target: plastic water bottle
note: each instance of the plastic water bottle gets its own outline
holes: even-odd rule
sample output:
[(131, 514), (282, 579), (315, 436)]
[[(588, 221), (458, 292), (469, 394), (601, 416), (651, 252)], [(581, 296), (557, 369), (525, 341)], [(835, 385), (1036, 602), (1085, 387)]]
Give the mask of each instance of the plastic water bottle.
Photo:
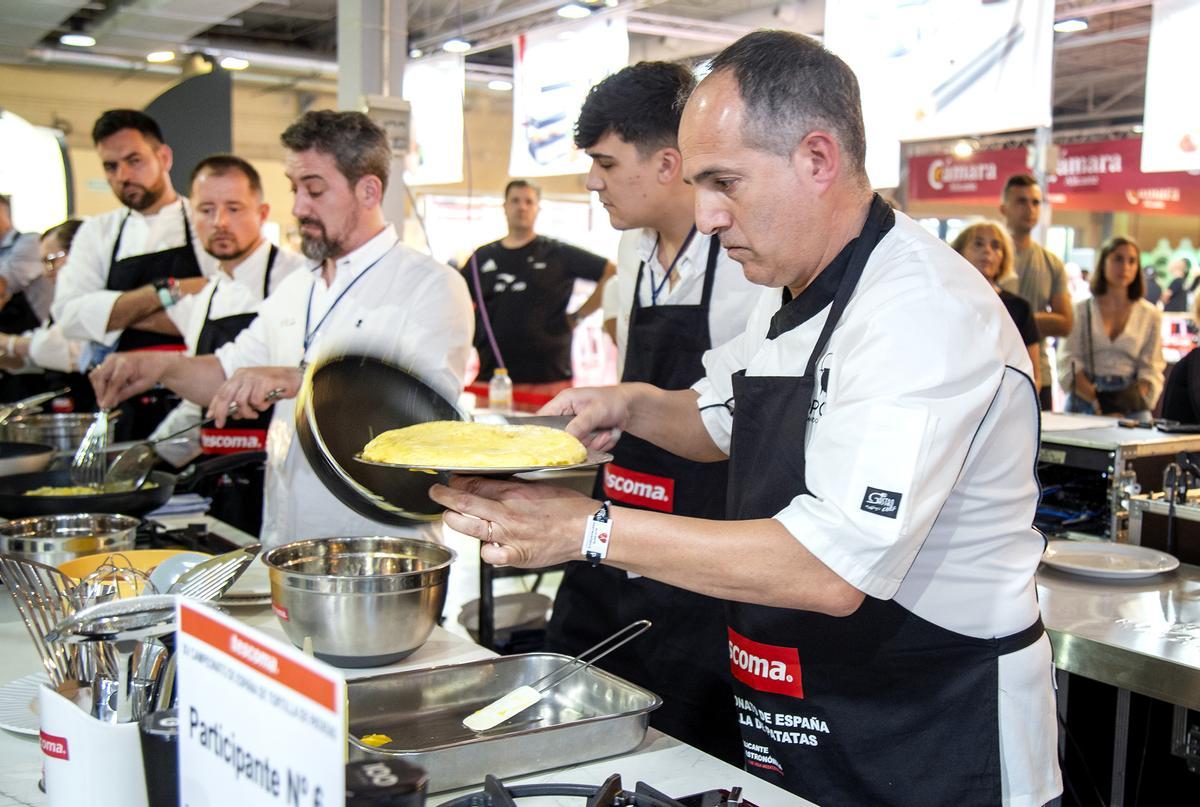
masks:
[(495, 368), (488, 386), (488, 407), (493, 411), (504, 413), (513, 413), (513, 384), (506, 368)]

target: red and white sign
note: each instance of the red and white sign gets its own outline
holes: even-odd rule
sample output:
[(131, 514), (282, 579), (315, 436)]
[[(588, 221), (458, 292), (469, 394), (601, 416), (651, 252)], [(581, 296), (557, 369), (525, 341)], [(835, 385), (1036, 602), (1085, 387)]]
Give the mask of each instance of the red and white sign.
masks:
[(345, 797), (346, 687), (344, 678), (334, 668), (202, 604), (181, 601), (178, 612), (178, 657), (180, 793), (181, 804), (236, 804), (240, 807), (343, 804)]
[(620, 467), (614, 463), (609, 463), (604, 470), (603, 488), (608, 498), (628, 504), (669, 513), (673, 511), (674, 479), (634, 471)]
[(48, 734), (44, 731), (39, 732), (41, 749), (44, 755), (56, 759), (67, 761), (70, 759), (68, 742), (67, 738)]
[(206, 454), (231, 454), (246, 451), (264, 451), (266, 446), (266, 430), (256, 429), (201, 429), (201, 449)]
[(998, 204), (1006, 181), (1010, 175), (1028, 173), (1028, 150), (1023, 148), (989, 151), (979, 151), (964, 159), (949, 155), (914, 157), (909, 159), (909, 198), (915, 201), (974, 201), (980, 198), (986, 198)]
[(804, 698), (798, 649), (760, 643), (742, 636), (732, 628), (728, 628), (730, 666), (733, 677), (747, 686), (758, 691), (800, 698)]

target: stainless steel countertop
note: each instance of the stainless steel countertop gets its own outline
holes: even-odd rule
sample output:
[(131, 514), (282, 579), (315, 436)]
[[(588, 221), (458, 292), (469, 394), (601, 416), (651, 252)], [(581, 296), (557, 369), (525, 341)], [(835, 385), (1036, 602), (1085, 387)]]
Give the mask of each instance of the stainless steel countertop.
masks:
[(1089, 578), (1042, 567), (1037, 578), (1042, 615), (1054, 648), (1054, 663), (1060, 669), (1191, 709), (1200, 709), (1200, 567), (1183, 564), (1172, 573), (1130, 581)]

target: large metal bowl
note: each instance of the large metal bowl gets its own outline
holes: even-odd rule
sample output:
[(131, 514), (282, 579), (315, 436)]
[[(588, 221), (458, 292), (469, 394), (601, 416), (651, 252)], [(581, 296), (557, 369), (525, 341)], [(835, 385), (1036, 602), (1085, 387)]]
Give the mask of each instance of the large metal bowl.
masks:
[(363, 537), (311, 539), (290, 543), (274, 549), (264, 556), (270, 579), (273, 608), (290, 642), (302, 648), (310, 638), (315, 655), (339, 667), (368, 667), (384, 665), (404, 658), (425, 644), (445, 605), (448, 574), (456, 553), (442, 545), (414, 538), (371, 536)]
[[(0, 427), (0, 437), (8, 441), (28, 443), (39, 443), (53, 445), (57, 450), (71, 454), (75, 452), (95, 417), (94, 413), (43, 413), (22, 415), (11, 418)], [(108, 438), (110, 443), (114, 442), (115, 425), (120, 413), (110, 413)]]
[(83, 556), (131, 550), (134, 546), (136, 529), (140, 523), (139, 519), (123, 515), (105, 514), (70, 514), (33, 517), (10, 521), (0, 526), (0, 551), (54, 566)]

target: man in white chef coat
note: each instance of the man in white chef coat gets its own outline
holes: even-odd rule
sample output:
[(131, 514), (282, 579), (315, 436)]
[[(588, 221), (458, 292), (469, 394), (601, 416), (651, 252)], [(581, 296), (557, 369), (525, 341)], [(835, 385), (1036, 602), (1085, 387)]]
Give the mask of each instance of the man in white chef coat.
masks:
[(238, 403), (237, 417), (252, 417), (272, 406), (271, 391), (283, 390), (274, 410), (267, 440), (268, 465), (261, 541), (269, 547), (300, 538), (338, 535), (395, 534), (398, 529), (368, 520), (341, 503), (318, 479), (297, 442), (294, 427), (294, 399), (302, 380), (302, 366), (346, 351), (383, 357), (411, 369), (444, 396), (454, 400), (459, 393), (472, 338), (472, 311), (466, 284), (453, 270), (404, 246), (380, 207), (388, 179), (391, 151), (384, 131), (361, 113), (325, 111), (308, 112), (282, 134), (286, 173), (295, 194), (293, 213), (299, 221), (304, 255), (317, 264), (311, 272), (295, 272), (259, 308), (257, 318), (233, 341), (207, 356), (184, 357), (147, 353), (111, 356), (92, 376), (101, 405), (116, 402), (160, 382), (203, 406), (225, 427), (230, 404)]
[[(142, 111), (118, 108), (104, 112), (93, 126), (92, 137), (108, 183), (123, 206), (87, 220), (76, 236), (71, 252), (57, 279), (51, 313), (67, 338), (88, 342), (83, 361), (88, 367), (110, 351), (183, 350), (183, 339), (164, 309), (185, 295), (200, 290), (217, 268), (215, 259), (206, 253), (194, 235), (193, 215), (188, 201), (174, 190), (169, 173), (174, 157), (156, 121)], [(178, 401), (159, 390), (149, 390), (124, 406), (116, 427), (119, 439), (146, 437)]]
[(1028, 354), (996, 294), (952, 250), (870, 191), (858, 83), (848, 67), (814, 40), (788, 32), (760, 31), (723, 50), (684, 108), (679, 137), (684, 176), (696, 189), (696, 222), (702, 232), (715, 233), (751, 281), (781, 292), (763, 295), (742, 335), (705, 355), (706, 377), (688, 390), (666, 391), (647, 384), (565, 391), (543, 411), (576, 415), (568, 429), (599, 449), (613, 445), (615, 428), (697, 460), (731, 459), (728, 522), (616, 506), (536, 484), (465, 477), (431, 489), (450, 527), (481, 539), (486, 561), (534, 568), (583, 557), (727, 600), (728, 650), (747, 770), (824, 806), (869, 804), (1042, 805), (1060, 793), (1050, 647), (1040, 620), (1033, 579), (1045, 541), (1031, 526), (1037, 498), (1038, 403)]

